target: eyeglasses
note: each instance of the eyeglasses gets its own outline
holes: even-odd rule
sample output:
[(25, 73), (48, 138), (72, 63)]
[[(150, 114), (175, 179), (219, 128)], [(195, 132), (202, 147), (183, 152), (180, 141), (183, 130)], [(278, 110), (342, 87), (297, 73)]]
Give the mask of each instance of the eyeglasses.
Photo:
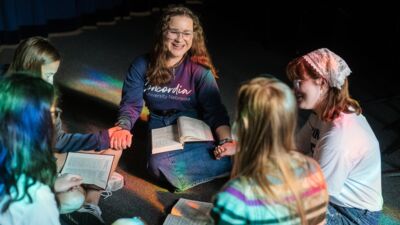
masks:
[(182, 38), (186, 40), (190, 39), (193, 35), (193, 31), (185, 31), (181, 32), (177, 30), (172, 29), (169, 29), (168, 28), (167, 33), (166, 37), (170, 39), (176, 39), (180, 37), (180, 34)]
[(295, 79), (294, 81), (293, 79), (293, 85), (294, 89), (299, 89), (300, 87), (301, 81), (303, 81), (299, 79)]
[(61, 109), (57, 108), (56, 108), (53, 110), (54, 109), (50, 110), (51, 115), (55, 117), (56, 118), (57, 118), (61, 115), (62, 111)]

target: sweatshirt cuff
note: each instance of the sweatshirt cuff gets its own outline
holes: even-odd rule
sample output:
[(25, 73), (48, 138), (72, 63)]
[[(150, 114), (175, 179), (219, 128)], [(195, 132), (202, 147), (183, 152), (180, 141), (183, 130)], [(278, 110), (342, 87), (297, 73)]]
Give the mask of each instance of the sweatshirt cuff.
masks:
[(98, 149), (95, 150), (98, 151), (105, 150), (110, 148), (110, 139), (108, 134), (108, 130), (103, 130), (99, 132), (99, 142), (98, 142), (99, 144)]
[(125, 130), (131, 131), (129, 130), (131, 130), (130, 121), (126, 119), (119, 119), (119, 120), (116, 124), (116, 126), (118, 126)]

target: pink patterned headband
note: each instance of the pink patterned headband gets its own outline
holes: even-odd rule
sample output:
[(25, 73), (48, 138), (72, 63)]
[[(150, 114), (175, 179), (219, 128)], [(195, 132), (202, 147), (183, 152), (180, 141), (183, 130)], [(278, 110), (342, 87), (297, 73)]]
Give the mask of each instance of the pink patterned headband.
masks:
[(320, 48), (309, 53), (303, 56), (302, 56), (309, 65), (321, 76), (326, 79), (330, 87), (334, 87), (338, 89), (341, 89), (347, 76), (352, 72), (345, 61), (340, 57), (328, 49), (326, 48)]

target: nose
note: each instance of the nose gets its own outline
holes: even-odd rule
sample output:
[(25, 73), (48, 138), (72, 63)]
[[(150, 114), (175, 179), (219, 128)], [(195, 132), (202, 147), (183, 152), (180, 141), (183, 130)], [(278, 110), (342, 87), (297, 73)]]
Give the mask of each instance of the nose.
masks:
[(183, 38), (183, 33), (181, 32), (177, 32), (177, 35), (175, 39), (178, 40), (184, 39)]

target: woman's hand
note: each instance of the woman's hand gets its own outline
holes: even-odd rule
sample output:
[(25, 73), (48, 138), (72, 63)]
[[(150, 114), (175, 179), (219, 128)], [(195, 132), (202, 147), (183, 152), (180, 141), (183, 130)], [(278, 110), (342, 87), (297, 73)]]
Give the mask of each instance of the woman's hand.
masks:
[(122, 150), (127, 148), (131, 146), (132, 140), (132, 134), (127, 130), (122, 129), (118, 129), (114, 127), (109, 129), (109, 133), (110, 133), (110, 129), (114, 129), (115, 128), (114, 132), (112, 132), (110, 139), (110, 147), (117, 150)]
[(79, 185), (81, 185), (83, 180), (81, 176), (77, 175), (69, 174), (63, 174), (57, 178), (55, 182), (54, 187), (55, 192), (65, 192), (79, 187)]
[(236, 152), (236, 141), (231, 141), (233, 142), (227, 142), (221, 145), (217, 145), (219, 146), (215, 147), (214, 154), (215, 158), (218, 160), (222, 158), (223, 157), (227, 156), (231, 156), (235, 154)]

